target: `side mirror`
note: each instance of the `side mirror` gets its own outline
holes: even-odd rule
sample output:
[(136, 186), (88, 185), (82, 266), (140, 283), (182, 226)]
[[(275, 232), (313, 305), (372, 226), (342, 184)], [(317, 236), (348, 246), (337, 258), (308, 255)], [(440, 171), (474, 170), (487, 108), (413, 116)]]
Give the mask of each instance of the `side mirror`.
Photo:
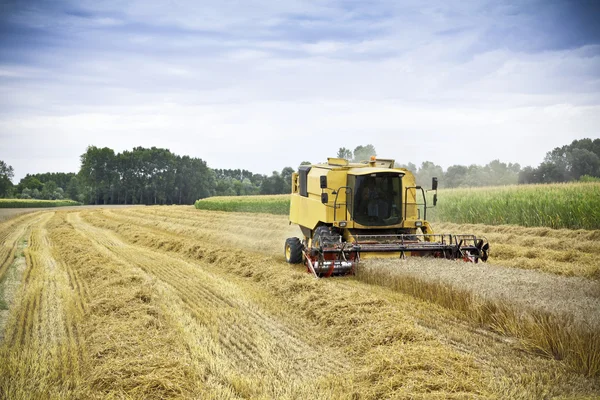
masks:
[(320, 188), (322, 189), (326, 189), (327, 187), (327, 177), (326, 175), (322, 175), (321, 177), (320, 175)]
[(433, 177), (432, 180), (432, 189), (433, 191), (437, 190), (438, 186), (438, 179), (437, 177)]
[(437, 202), (437, 194), (434, 194), (433, 199), (433, 205), (436, 206)]
[(321, 196), (321, 201), (323, 204), (327, 204), (328, 202), (328, 193), (322, 193)]

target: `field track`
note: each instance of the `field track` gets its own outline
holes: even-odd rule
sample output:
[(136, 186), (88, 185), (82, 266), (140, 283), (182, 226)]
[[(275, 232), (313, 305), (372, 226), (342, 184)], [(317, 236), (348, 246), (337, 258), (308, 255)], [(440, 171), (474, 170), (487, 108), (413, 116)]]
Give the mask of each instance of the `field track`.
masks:
[[(465, 311), (358, 276), (317, 281), (299, 267), (289, 267), (281, 255), (284, 238), (299, 234), (284, 216), (201, 211), (188, 207), (138, 207), (108, 209), (50, 210), (19, 215), (0, 224), (0, 295), (5, 307), (0, 316), (0, 398), (316, 398), (591, 398), (600, 396), (599, 371), (578, 369), (573, 364), (527, 346), (517, 334), (492, 329), (464, 315)], [(493, 279), (506, 292), (494, 292), (492, 286), (451, 286), (475, 295), (502, 298), (508, 293), (518, 297), (522, 273), (537, 291), (531, 298), (513, 303), (517, 310), (544, 309), (550, 301), (560, 302), (546, 286), (566, 284), (569, 303), (555, 315), (598, 321), (598, 262), (594, 259), (600, 246), (597, 231), (530, 231), (519, 240), (519, 227), (505, 233), (496, 227), (444, 225), (454, 231), (473, 228), (484, 232), (492, 243)], [(472, 277), (479, 266), (451, 263), (453, 270), (445, 279), (452, 284), (461, 274)], [(396, 262), (413, 274), (431, 275), (433, 265)], [(525, 266), (529, 271), (515, 270), (516, 266)], [(511, 252), (511, 243), (521, 243)], [(516, 287), (512, 293), (505, 285)]]

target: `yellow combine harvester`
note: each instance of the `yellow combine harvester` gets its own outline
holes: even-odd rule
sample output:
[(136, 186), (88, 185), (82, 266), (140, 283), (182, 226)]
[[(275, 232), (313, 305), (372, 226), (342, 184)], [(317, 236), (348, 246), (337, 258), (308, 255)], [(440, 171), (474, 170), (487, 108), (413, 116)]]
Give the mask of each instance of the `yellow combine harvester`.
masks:
[[(487, 260), (489, 249), (487, 240), (471, 235), (435, 234), (426, 217), (428, 208), (426, 190), (416, 185), (414, 175), (407, 169), (394, 167), (394, 160), (371, 158), (370, 162), (350, 163), (347, 159), (329, 158), (327, 163), (300, 166), (298, 172), (293, 174), (289, 222), (299, 225), (303, 235), (303, 240), (295, 237), (287, 239), (285, 245), (286, 262), (294, 264), (304, 262), (308, 271), (319, 277), (353, 274), (359, 259), (371, 257), (402, 258), (409, 256), (429, 256), (477, 262)], [(437, 203), (437, 178), (432, 178), (433, 206)]]

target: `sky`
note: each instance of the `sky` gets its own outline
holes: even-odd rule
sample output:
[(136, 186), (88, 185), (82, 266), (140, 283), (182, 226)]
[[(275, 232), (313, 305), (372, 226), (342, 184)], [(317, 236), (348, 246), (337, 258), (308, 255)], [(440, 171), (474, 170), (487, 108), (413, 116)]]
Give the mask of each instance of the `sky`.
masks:
[(201, 158), (214, 168), (241, 168), (264, 174), (306, 161), (319, 162), (335, 156), (339, 148), (373, 144), (379, 157), (396, 159), (400, 163), (431, 161), (442, 166), (485, 164), (495, 159), (537, 167), (548, 150), (580, 138), (600, 138), (600, 0), (487, 1), (483, 0), (298, 1), (227, 1), (142, 0), (138, 1), (0, 1), (0, 158), (15, 169), (15, 183), (27, 173), (77, 172), (87, 146), (109, 147), (119, 152), (138, 146), (169, 148), (173, 153)]

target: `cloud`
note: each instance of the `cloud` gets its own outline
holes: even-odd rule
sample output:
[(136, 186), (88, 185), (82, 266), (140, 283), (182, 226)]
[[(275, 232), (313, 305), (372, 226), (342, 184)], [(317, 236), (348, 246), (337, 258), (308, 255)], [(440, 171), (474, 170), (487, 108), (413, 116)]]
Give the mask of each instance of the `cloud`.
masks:
[[(0, 17), (0, 140), (0, 158), (14, 166), (18, 178), (29, 172), (78, 167), (78, 158), (88, 145), (107, 146), (119, 151), (139, 145), (168, 147), (174, 152), (202, 157), (215, 167), (239, 167), (267, 173), (304, 160), (321, 161), (339, 149), (372, 142), (383, 156), (401, 156), (403, 162), (432, 160), (445, 166), (458, 163), (486, 163), (495, 158), (525, 164), (537, 164), (551, 148), (585, 136), (597, 137), (600, 84), (600, 37), (579, 8), (569, 9), (571, 2), (441, 2), (424, 5), (420, 1), (380, 2), (297, 1), (263, 2), (119, 2), (12, 2)], [(37, 162), (25, 162), (29, 154), (35, 154)], [(572, 33), (571, 29), (578, 21), (583, 24)]]

